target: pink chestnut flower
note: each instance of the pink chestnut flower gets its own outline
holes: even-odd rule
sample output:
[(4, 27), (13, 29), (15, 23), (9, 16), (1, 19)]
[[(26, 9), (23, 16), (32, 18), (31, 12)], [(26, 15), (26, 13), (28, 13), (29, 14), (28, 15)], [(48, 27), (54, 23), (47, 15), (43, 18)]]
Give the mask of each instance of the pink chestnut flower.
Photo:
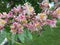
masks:
[(41, 9), (44, 9), (49, 8), (49, 4), (48, 0), (43, 0), (43, 1), (40, 5)]
[(19, 6), (18, 5), (16, 9), (17, 11), (17, 12), (21, 13), (22, 11), (22, 9), (20, 5)]
[(13, 22), (13, 24), (16, 28), (18, 23), (17, 22)]
[(13, 16), (13, 12), (10, 11), (7, 16), (7, 18), (12, 18)]
[(0, 30), (4, 28), (4, 27), (7, 22), (5, 20), (1, 19), (0, 20)]
[(57, 18), (57, 14), (56, 11), (52, 11), (51, 14), (53, 15), (50, 15), (54, 18)]
[(21, 12), (25, 15), (26, 14), (26, 10), (24, 10)]
[(3, 15), (0, 13), (0, 17), (1, 19)]
[(42, 29), (40, 22), (36, 22), (35, 24), (34, 22), (35, 30), (38, 31), (41, 29)]
[(35, 32), (35, 27), (33, 23), (32, 25), (31, 21), (28, 25), (28, 29), (33, 32), (34, 30)]
[(20, 21), (21, 21), (26, 19), (25, 15), (21, 14), (19, 15)]
[(26, 7), (24, 8), (27, 14), (30, 15), (34, 12), (34, 8), (27, 2), (28, 3), (25, 3), (23, 7)]
[(20, 5), (18, 6), (13, 8), (11, 11), (13, 11), (15, 14), (23, 12), (22, 11), (22, 9)]
[(37, 14), (36, 19), (40, 20), (41, 21), (46, 21), (47, 19), (47, 15), (44, 13), (38, 13), (38, 16)]
[(1, 17), (6, 18), (7, 18), (7, 15), (9, 15), (5, 12), (3, 12), (3, 16)]
[(48, 19), (46, 23), (48, 25), (52, 27), (56, 27), (56, 22), (58, 21), (54, 20), (50, 20)]
[(15, 33), (21, 34), (23, 31), (23, 26), (17, 22), (14, 22), (10, 27), (11, 29), (11, 33), (13, 34), (17, 34)]
[(42, 29), (40, 23), (41, 22), (32, 22), (34, 23), (30, 22), (27, 27), (31, 32), (38, 31), (41, 29)]
[(53, 18), (57, 18), (60, 19), (60, 7), (58, 8), (54, 11), (52, 11), (52, 16)]
[(25, 15), (19, 14), (16, 19), (19, 21), (25, 20), (25, 18), (26, 20)]
[(59, 20), (60, 18), (60, 8), (59, 6), (56, 10), (56, 14), (58, 15), (56, 15)]
[(23, 33), (23, 28), (24, 28), (21, 24), (17, 24), (17, 30), (19, 31), (16, 31), (20, 34)]
[(20, 16), (17, 16), (16, 20), (19, 22), (23, 23), (27, 23), (27, 21), (25, 15), (21, 14), (18, 15)]
[(5, 25), (7, 22), (5, 20), (1, 19), (0, 20), (0, 26), (5, 26)]
[(18, 34), (22, 34), (23, 33), (23, 29), (18, 29)]
[(17, 13), (17, 8), (15, 7), (12, 9), (10, 10), (13, 11), (16, 15)]
[(15, 25), (11, 25), (10, 28), (11, 30), (9, 31), (13, 34), (16, 34), (17, 33), (17, 29), (16, 29)]

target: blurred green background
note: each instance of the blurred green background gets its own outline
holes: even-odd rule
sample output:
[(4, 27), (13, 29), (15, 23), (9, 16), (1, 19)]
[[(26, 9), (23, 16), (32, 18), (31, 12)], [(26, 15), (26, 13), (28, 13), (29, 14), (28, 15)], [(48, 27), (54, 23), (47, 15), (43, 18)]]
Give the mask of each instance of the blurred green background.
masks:
[[(24, 44), (16, 43), (13, 45), (60, 45), (60, 20), (58, 20), (57, 27), (52, 29), (52, 28), (47, 27), (43, 28), (46, 30), (42, 32), (40, 37), (39, 35), (38, 37), (38, 34), (36, 33), (37, 34), (33, 34), (33, 40), (32, 41), (28, 41), (26, 40)], [(5, 12), (9, 12), (11, 8), (12, 8), (17, 5), (21, 4), (21, 5), (25, 3), (26, 1), (30, 2), (35, 9), (35, 11), (36, 13), (41, 12), (41, 8), (40, 10), (38, 2), (42, 2), (42, 0), (0, 0), (0, 13)]]

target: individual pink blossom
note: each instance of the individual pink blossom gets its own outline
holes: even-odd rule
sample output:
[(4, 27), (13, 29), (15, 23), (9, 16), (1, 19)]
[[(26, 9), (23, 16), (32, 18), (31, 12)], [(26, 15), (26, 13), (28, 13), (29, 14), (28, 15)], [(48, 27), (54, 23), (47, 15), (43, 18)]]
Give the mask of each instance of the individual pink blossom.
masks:
[(28, 2), (24, 4), (24, 5), (26, 9), (25, 9), (27, 14), (30, 15), (34, 12), (34, 9)]
[(46, 21), (47, 17), (48, 16), (44, 13), (37, 13), (39, 14), (35, 17), (39, 20), (42, 21)]
[(1, 19), (3, 15), (0, 13), (0, 17)]
[(58, 8), (54, 11), (52, 11), (52, 16), (53, 18), (57, 18), (60, 19), (60, 7)]
[(18, 23), (16, 22), (15, 22), (12, 24), (16, 27)]
[(5, 12), (3, 12), (3, 16), (1, 17), (6, 18), (7, 18), (7, 15), (9, 15)]
[(21, 34), (23, 31), (23, 26), (17, 22), (15, 22), (9, 27), (11, 28), (11, 32), (14, 34), (19, 33), (17, 34)]
[(10, 11), (7, 16), (7, 18), (12, 18), (13, 17), (13, 13)]
[(52, 11), (51, 14), (53, 15), (50, 15), (54, 18), (57, 18), (57, 14), (56, 11)]
[(15, 7), (10, 11), (13, 11), (16, 15), (18, 13), (22, 13), (22, 9), (20, 5), (16, 7)]
[(17, 9), (16, 8), (17, 12), (21, 13), (22, 11), (22, 9), (20, 5), (16, 7), (18, 8)]
[(19, 34), (23, 33), (23, 27), (20, 23), (19, 25), (18, 23), (17, 28)]
[(23, 23), (27, 23), (27, 21), (25, 15), (21, 14), (18, 15), (20, 16), (17, 16), (16, 20), (19, 22)]
[(0, 30), (3, 29), (7, 22), (5, 20), (1, 19), (0, 20)]
[(49, 8), (49, 4), (48, 0), (43, 0), (43, 1), (40, 5), (41, 9), (44, 9)]
[(8, 22), (8, 18), (3, 19), (7, 22), (6, 23)]
[(35, 27), (34, 24), (30, 23), (28, 25), (28, 29), (31, 31), (35, 31)]
[(42, 29), (40, 22), (36, 22), (35, 24), (34, 22), (35, 30), (38, 31), (41, 29)]
[(0, 26), (4, 26), (6, 23), (6, 21), (2, 19), (0, 19)]
[(16, 34), (17, 33), (17, 29), (16, 29), (15, 25), (12, 25), (10, 26), (11, 30), (10, 32), (13, 34)]
[(19, 21), (25, 20), (25, 18), (26, 20), (25, 15), (19, 14), (19, 17), (18, 15), (16, 19)]
[(17, 13), (17, 8), (15, 7), (10, 11), (13, 11), (16, 15)]
[(56, 20), (47, 20), (46, 24), (52, 27), (56, 27)]
[(60, 7), (56, 9), (56, 14), (58, 15), (56, 15), (59, 20), (60, 18)]

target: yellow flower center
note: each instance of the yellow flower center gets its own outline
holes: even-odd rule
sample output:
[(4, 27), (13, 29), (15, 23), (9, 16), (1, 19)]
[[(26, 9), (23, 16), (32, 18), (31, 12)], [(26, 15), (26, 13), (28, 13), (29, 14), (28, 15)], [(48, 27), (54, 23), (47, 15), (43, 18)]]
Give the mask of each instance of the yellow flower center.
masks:
[(22, 20), (22, 23), (25, 24), (28, 22), (26, 20)]
[(31, 13), (33, 10), (33, 8), (31, 7), (29, 9)]
[(37, 23), (36, 22), (35, 27), (40, 27), (40, 25), (41, 24)]
[(40, 15), (40, 19), (44, 19), (44, 15)]
[(15, 30), (11, 30), (12, 33), (16, 33), (18, 31), (14, 29)]
[(58, 11), (57, 9), (57, 14), (60, 14), (60, 8)]
[(40, 19), (42, 19), (46, 18), (46, 15), (42, 13), (40, 14), (38, 15), (40, 15)]
[(1, 24), (5, 24), (4, 20), (2, 23), (1, 21)]
[(5, 21), (1, 19), (0, 20), (0, 25), (5, 25), (6, 21)]

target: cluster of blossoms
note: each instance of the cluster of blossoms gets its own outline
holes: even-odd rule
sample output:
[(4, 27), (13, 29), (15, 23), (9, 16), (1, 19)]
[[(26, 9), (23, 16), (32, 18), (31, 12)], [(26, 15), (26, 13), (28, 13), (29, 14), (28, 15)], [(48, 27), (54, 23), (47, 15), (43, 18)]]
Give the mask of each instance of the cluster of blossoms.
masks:
[[(24, 29), (25, 28), (26, 28), (32, 32), (41, 30), (44, 25), (49, 25), (51, 27), (56, 27), (56, 23), (57, 21), (56, 20), (57, 18), (60, 19), (60, 7), (53, 11), (49, 10), (49, 3), (48, 2), (44, 2), (40, 4), (40, 6), (43, 11), (40, 13), (36, 14), (34, 8), (30, 5), (32, 4), (27, 3), (29, 2), (26, 3), (22, 6), (20, 5), (16, 7), (15, 6), (12, 10), (11, 8), (11, 12), (10, 10), (9, 13), (3, 12), (4, 13), (0, 13), (0, 30), (2, 30), (6, 25), (10, 26), (11, 31), (10, 29), (11, 33), (15, 34), (19, 33), (17, 34), (23, 33)], [(50, 14), (51, 18), (50, 20), (48, 16), (49, 16)]]

